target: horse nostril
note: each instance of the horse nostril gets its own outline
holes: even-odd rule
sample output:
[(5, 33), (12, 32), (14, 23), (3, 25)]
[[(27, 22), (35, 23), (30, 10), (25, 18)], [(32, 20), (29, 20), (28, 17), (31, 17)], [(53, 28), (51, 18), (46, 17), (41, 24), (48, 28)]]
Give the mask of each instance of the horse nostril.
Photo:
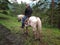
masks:
[(20, 20), (21, 22), (21, 19)]
[(22, 19), (18, 20), (18, 22), (22, 21), (20, 20)]

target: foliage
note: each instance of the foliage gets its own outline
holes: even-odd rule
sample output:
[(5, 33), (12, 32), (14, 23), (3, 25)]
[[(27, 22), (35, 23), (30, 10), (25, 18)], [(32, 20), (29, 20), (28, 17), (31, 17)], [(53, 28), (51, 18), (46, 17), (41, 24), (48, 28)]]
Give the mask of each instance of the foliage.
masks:
[(4, 10), (8, 9), (8, 3), (11, 3), (7, 0), (0, 0), (0, 11), (1, 9)]
[(8, 14), (7, 10), (9, 10), (8, 4), (12, 4), (7, 0), (0, 0), (0, 13), (7, 14)]
[[(22, 42), (23, 41), (23, 43), (24, 45), (42, 45), (42, 44), (47, 44), (47, 45), (60, 45), (60, 30), (56, 28), (46, 28), (46, 27), (42, 27), (42, 31), (43, 33), (42, 33), (43, 35), (42, 35), (42, 40), (41, 41), (43, 41), (43, 42), (41, 42), (37, 40), (37, 41), (34, 40), (34, 36), (33, 36), (32, 28), (31, 27), (29, 27), (29, 35), (27, 36), (22, 35), (23, 34), (22, 29), (20, 27), (21, 26), (21, 22), (17, 22), (17, 17), (14, 17), (9, 15), (0, 14), (0, 17), (7, 18), (7, 19), (2, 19), (2, 18), (0, 18), (0, 24), (2, 24), (7, 27), (8, 29), (10, 29), (11, 33), (12, 33), (12, 35), (15, 35), (17, 38), (19, 38), (18, 41), (19, 43), (22, 44), (19, 42), (21, 40), (21, 38), (23, 38)], [(1, 43), (4, 43), (4, 40), (2, 40), (4, 38), (5, 39), (3, 36), (3, 35), (5, 36), (4, 34), (3, 35), (0, 33), (0, 39), (1, 39), (0, 41)], [(11, 44), (12, 45), (13, 43)], [(39, 44), (42, 43), (42, 44)], [(11, 35), (10, 35), (11, 36)], [(20, 38), (19, 37), (20, 37)], [(10, 40), (9, 41), (10, 41)], [(1, 41), (2, 41), (2, 42)], [(15, 42), (16, 43), (16, 42)]]
[[(39, 16), (41, 18), (43, 25), (47, 25), (45, 26), (50, 25), (53, 27), (60, 27), (59, 25), (60, 21), (59, 22), (60, 15), (59, 17), (60, 12), (59, 14), (60, 10), (59, 12), (60, 6), (60, 5), (59, 1), (54, 1), (54, 7), (52, 7), (52, 2), (50, 2), (47, 0), (40, 0), (33, 8), (33, 12), (34, 10), (33, 15)], [(53, 0), (51, 0), (51, 1), (52, 1)], [(51, 22), (52, 21), (54, 22)]]
[[(51, 26), (51, 17), (52, 15), (51, 12), (52, 12), (52, 7), (51, 7), (51, 3), (49, 4), (48, 5), (50, 5), (49, 8), (47, 8), (47, 4), (45, 5), (44, 4), (46, 3), (45, 1), (42, 2), (41, 1), (40, 2), (36, 4), (36, 6), (33, 7), (33, 14), (32, 15), (40, 17), (42, 21), (43, 27), (42, 27), (42, 34), (44, 34), (42, 35), (42, 38), (41, 38), (43, 42), (35, 41), (33, 36), (32, 28), (31, 27), (29, 27), (29, 36), (24, 36), (22, 35), (23, 32), (22, 32), (22, 29), (20, 27), (21, 26), (21, 22), (17, 22), (17, 17), (16, 16), (13, 16), (13, 15), (18, 15), (18, 14), (21, 14), (24, 13), (24, 10), (25, 10), (25, 3), (22, 3), (22, 4), (13, 3), (12, 5), (15, 8), (13, 9), (15, 11), (9, 10), (8, 6), (7, 5), (8, 3), (6, 4), (6, 6), (4, 6), (4, 9), (0, 7), (0, 12), (3, 12), (3, 13), (0, 13), (0, 24), (2, 24), (5, 26), (9, 29), (10, 29), (12, 34), (16, 35), (17, 38), (19, 38), (19, 40), (18, 41), (20, 41), (22, 37), (23, 39), (22, 41), (23, 41), (23, 43), (24, 45), (42, 45), (43, 44), (44, 45), (45, 42), (45, 45), (47, 44), (47, 45), (60, 45), (60, 29), (57, 29), (57, 28), (51, 28), (52, 26)], [(60, 28), (60, 15), (59, 14), (60, 14), (60, 2), (59, 2), (60, 0), (57, 2), (54, 3), (55, 4), (55, 7), (53, 9), (54, 12), (53, 12), (53, 26), (56, 27)], [(3, 35), (0, 33), (0, 41), (2, 44), (1, 39), (3, 39), (4, 38)], [(0, 3), (0, 6), (2, 6), (3, 8), (2, 3)], [(44, 5), (42, 9), (41, 6)], [(7, 11), (9, 14), (6, 14)], [(0, 2), (2, 1), (2, 0), (0, 0)], [(21, 38), (18, 37), (21, 36)], [(6, 2), (7, 0), (5, 0)], [(12, 15), (12, 16), (9, 16)], [(42, 43), (42, 44), (39, 44)], [(47, 3), (49, 3), (47, 2)], [(41, 3), (39, 4), (39, 3)], [(3, 0), (4, 1), (4, 0)], [(47, 0), (46, 0), (47, 1)], [(56, 3), (56, 4), (55, 4)], [(4, 4), (5, 5), (5, 4)], [(7, 7), (7, 8), (6, 7)], [(5, 8), (6, 8), (6, 9)], [(5, 14), (6, 14), (6, 15)], [(4, 40), (3, 40), (4, 41)], [(12, 44), (13, 44), (13, 43)]]
[[(42, 21), (43, 25), (46, 25), (47, 26), (47, 25), (51, 25), (51, 26), (53, 25), (53, 27), (59, 27), (60, 28), (59, 22), (60, 23), (60, 20), (59, 19), (60, 17), (59, 14), (60, 14), (60, 11), (59, 11), (60, 10), (60, 4), (59, 1), (56, 2), (56, 1), (54, 1), (54, 7), (53, 7), (53, 12), (52, 12), (52, 2), (49, 2), (49, 0), (40, 0), (38, 3), (36, 3), (36, 5), (32, 8), (33, 9), (33, 14), (32, 15), (40, 17)], [(13, 3), (11, 4), (12, 6), (11, 7), (13, 7), (12, 9), (8, 8), (8, 4), (10, 4), (8, 0), (5, 1), (5, 0), (4, 1), (3, 0), (0, 0), (1, 3), (0, 4), (2, 6), (0, 8), (1, 10), (0, 10), (0, 13), (2, 12), (3, 14), (8, 14), (13, 16), (19, 15), (19, 14), (24, 14), (25, 6), (26, 3), (21, 2), (21, 4), (18, 4), (18, 3)], [(4, 2), (4, 3), (6, 3), (6, 4), (4, 4), (4, 6), (2, 4)], [(4, 9), (2, 7), (3, 7), (7, 9)], [(51, 22), (53, 20), (53, 22)], [(52, 0), (51, 0), (52, 1)], [(3, 2), (2, 2), (3, 1)], [(2, 9), (1, 8), (2, 8)], [(51, 24), (52, 23), (52, 24)]]
[[(14, 7), (11, 11), (12, 14), (16, 15), (23, 14), (25, 10), (25, 3), (17, 4), (19, 3), (13, 3), (13, 7)], [(13, 10), (13, 11), (12, 12), (12, 10)]]
[[(49, 13), (47, 13), (49, 16), (50, 22), (49, 20), (50, 23), (48, 24), (51, 24), (51, 15), (53, 19), (52, 18), (53, 22), (53, 26), (56, 27), (60, 28), (58, 27), (60, 27), (59, 25), (60, 21), (59, 18), (60, 18), (59, 14), (60, 10), (59, 12), (60, 5), (59, 7), (60, 3), (58, 3), (58, 1), (54, 3), (53, 11), (52, 13), (52, 8), (50, 4), (50, 8), (47, 12)], [(53, 12), (53, 16), (52, 14)]]

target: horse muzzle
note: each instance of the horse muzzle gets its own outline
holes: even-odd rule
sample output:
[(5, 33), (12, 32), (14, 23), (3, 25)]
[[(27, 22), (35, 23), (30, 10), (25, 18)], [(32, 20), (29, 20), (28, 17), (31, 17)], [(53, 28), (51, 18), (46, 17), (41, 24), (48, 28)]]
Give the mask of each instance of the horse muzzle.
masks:
[(18, 22), (22, 21), (20, 20), (22, 19), (18, 20)]

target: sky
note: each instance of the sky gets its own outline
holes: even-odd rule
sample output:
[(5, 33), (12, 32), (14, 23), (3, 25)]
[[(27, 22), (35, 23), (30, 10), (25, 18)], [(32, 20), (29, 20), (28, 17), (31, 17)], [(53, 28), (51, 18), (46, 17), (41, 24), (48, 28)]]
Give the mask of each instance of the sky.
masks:
[[(17, 1), (20, 5), (21, 1), (28, 3), (32, 3), (32, 2), (32, 1), (30, 0), (17, 0)], [(39, 2), (38, 1), (40, 0), (37, 0), (35, 1), (33, 3)], [(10, 2), (14, 0), (9, 0)]]
[[(37, 4), (35, 3), (39, 1), (39, 0), (34, 1), (28, 0), (17, 0), (18, 4), (22, 3), (20, 2), (22, 1), (28, 3), (26, 4), (30, 4), (31, 8), (33, 4)], [(14, 0), (9, 0), (10, 2)], [(50, 2), (51, 2), (51, 0), (47, 0)], [(40, 0), (43, 1), (45, 0)], [(54, 1), (56, 2), (57, 0)]]
[[(35, 3), (39, 1), (40, 0), (33, 1), (33, 2), (30, 0), (17, 0), (17, 1), (20, 5), (21, 1), (28, 3)], [(10, 2), (14, 0), (9, 0)], [(47, 0), (50, 2), (51, 2), (51, 0)], [(54, 0), (56, 2), (59, 0)], [(42, 0), (42, 1), (43, 1), (44, 0)]]
[[(37, 3), (39, 0), (33, 1), (29, 0), (17, 0), (18, 4), (21, 4), (21, 1), (23, 2), (27, 2), (25, 3), (30, 4), (31, 8), (32, 6), (32, 5)], [(14, 0), (9, 0), (11, 2)]]

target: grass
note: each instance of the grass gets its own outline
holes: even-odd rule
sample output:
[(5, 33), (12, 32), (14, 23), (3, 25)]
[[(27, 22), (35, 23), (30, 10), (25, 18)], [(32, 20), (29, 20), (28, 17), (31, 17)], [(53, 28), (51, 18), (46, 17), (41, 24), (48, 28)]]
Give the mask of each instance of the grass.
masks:
[[(60, 45), (60, 30), (56, 28), (47, 28), (43, 27), (42, 32), (43, 32), (42, 41), (48, 45)], [(17, 17), (15, 17), (8, 15), (0, 14), (0, 18), (1, 16), (0, 20), (0, 24), (2, 24), (11, 30), (12, 33), (16, 34), (16, 33), (21, 36), (22, 36), (21, 33), (22, 33), (22, 29), (20, 28), (21, 24), (21, 23), (17, 21)], [(29, 30), (29, 35), (31, 36), (26, 37), (22, 37), (24, 38), (23, 42), (24, 40), (24, 45), (40, 45), (40, 42), (38, 41), (34, 41), (32, 29), (30, 27)]]
[(48, 29), (43, 29), (44, 39), (44, 41), (48, 43), (48, 45), (59, 45), (60, 43), (60, 30), (55, 28), (46, 28)]

